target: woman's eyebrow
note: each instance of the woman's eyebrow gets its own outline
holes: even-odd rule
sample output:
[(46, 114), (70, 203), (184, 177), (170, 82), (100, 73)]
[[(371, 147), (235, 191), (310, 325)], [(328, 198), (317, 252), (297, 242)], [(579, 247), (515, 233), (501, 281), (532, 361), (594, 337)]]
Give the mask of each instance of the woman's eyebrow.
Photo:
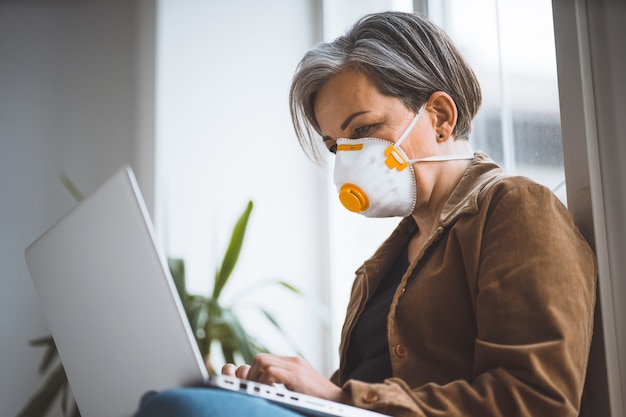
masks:
[(356, 112), (348, 116), (345, 120), (341, 125), (341, 130), (345, 130), (346, 128), (353, 119), (358, 116), (365, 113), (368, 113), (368, 111), (358, 111), (360, 112)]

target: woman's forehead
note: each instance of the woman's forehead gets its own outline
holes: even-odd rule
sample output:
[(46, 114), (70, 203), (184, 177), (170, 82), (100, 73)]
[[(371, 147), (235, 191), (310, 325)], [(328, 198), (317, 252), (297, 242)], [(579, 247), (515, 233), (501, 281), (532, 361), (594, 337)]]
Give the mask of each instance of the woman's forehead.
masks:
[(318, 92), (314, 104), (314, 110), (317, 121), (322, 124), (331, 120), (344, 118), (356, 112), (368, 112), (385, 105), (388, 101), (397, 99), (387, 96), (381, 94), (367, 76), (362, 72), (354, 70), (347, 70), (339, 73), (326, 82)]

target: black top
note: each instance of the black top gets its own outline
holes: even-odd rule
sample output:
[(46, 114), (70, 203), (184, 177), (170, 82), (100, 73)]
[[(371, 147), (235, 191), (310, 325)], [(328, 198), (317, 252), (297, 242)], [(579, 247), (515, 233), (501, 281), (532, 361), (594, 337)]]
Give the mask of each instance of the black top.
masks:
[(380, 382), (392, 376), (391, 362), (388, 348), (387, 327), (387, 319), (393, 297), (402, 277), (408, 268), (407, 249), (405, 248), (381, 281), (366, 306), (353, 331), (349, 348), (347, 355), (346, 374), (349, 378), (371, 383)]

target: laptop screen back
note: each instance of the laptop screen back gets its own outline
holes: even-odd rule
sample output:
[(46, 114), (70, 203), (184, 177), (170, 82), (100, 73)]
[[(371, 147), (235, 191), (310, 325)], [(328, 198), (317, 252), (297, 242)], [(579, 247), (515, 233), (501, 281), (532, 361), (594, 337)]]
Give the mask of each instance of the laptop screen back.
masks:
[(158, 390), (205, 380), (206, 372), (165, 261), (156, 244), (151, 224), (132, 171), (125, 167), (78, 205), (26, 249), (26, 261), (79, 409), (85, 417), (130, 417), (137, 408), (140, 397), (149, 390)]

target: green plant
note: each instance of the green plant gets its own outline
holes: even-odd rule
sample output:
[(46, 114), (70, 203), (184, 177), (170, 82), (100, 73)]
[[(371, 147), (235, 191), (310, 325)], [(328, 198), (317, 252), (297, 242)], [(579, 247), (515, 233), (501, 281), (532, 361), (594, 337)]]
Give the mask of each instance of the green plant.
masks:
[[(248, 222), (253, 206), (250, 201), (234, 226), (229, 243), (220, 266), (215, 273), (213, 281), (213, 290), (210, 296), (205, 296), (188, 293), (186, 288), (185, 265), (182, 259), (168, 259), (169, 268), (200, 351), (210, 372), (215, 372), (210, 360), (211, 347), (216, 342), (219, 346), (226, 361), (236, 363), (239, 356), (245, 363), (250, 363), (255, 354), (268, 351), (263, 345), (246, 331), (238, 316), (234, 305), (224, 305), (221, 296), (230, 279), (238, 260), (243, 243)], [(56, 400), (60, 398), (63, 414), (68, 417), (80, 417), (80, 413), (73, 400), (66, 374), (60, 361), (52, 336), (46, 336), (29, 342), (31, 346), (44, 347), (45, 351), (40, 364), (39, 371), (44, 378), (42, 385), (32, 396), (16, 417), (45, 417)], [(69, 178), (62, 175), (61, 180), (65, 187), (77, 201), (82, 201), (83, 195)], [(285, 338), (292, 345), (272, 313), (259, 306), (260, 311)], [(297, 294), (301, 294), (296, 288), (282, 280), (270, 280), (258, 285), (277, 285)]]
[[(267, 348), (246, 331), (236, 311), (237, 305), (225, 305), (222, 300), (223, 291), (229, 282), (234, 268), (238, 261), (253, 203), (250, 201), (236, 223), (232, 232), (229, 244), (224, 256), (220, 267), (216, 270), (213, 280), (213, 289), (211, 295), (207, 296), (189, 294), (186, 290), (184, 262), (179, 259), (169, 259), (169, 267), (188, 319), (194, 334), (201, 353), (210, 372), (215, 373), (210, 360), (211, 348), (216, 341), (219, 346), (226, 362), (238, 363), (240, 358), (246, 363), (250, 363), (256, 354), (262, 352), (268, 352)], [(294, 346), (288, 339), (273, 314), (265, 308), (258, 307), (260, 311), (271, 324)], [(301, 294), (295, 287), (282, 280), (269, 280), (258, 285), (277, 285), (296, 294)], [(247, 293), (252, 289), (246, 288)]]
[(45, 349), (38, 371), (45, 378), (42, 384), (19, 413), (16, 417), (42, 417), (46, 415), (59, 396), (60, 397), (62, 411), (65, 416), (72, 417), (80, 417), (80, 413), (72, 396), (64, 369), (59, 359), (57, 350), (52, 336), (46, 336), (39, 339), (33, 340), (29, 342), (31, 346), (44, 347)]
[[(59, 358), (55, 343), (51, 335), (30, 341), (29, 344), (36, 347), (44, 347), (45, 349), (43, 356), (38, 369), (39, 374), (45, 379), (42, 384), (25, 405), (18, 413), (16, 417), (43, 417), (47, 414), (57, 399), (61, 398), (61, 406), (63, 414), (68, 417), (80, 417), (80, 413), (73, 398), (65, 371)], [(84, 197), (74, 183), (65, 175), (61, 174), (60, 179), (67, 190), (74, 198), (79, 203)]]

